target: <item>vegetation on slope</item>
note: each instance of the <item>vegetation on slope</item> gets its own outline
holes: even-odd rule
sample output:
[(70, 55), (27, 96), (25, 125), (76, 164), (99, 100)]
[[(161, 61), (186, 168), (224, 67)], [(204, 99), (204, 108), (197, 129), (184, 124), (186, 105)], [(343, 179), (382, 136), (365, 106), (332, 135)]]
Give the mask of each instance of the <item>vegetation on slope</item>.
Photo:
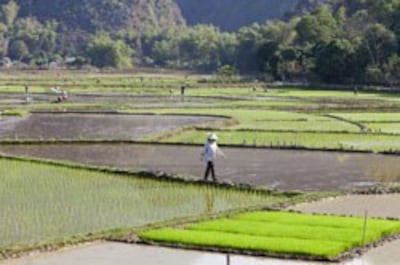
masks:
[(267, 20), (273, 19), (282, 18), (285, 13), (293, 9), (298, 0), (272, 0), (267, 1), (263, 0), (255, 0), (251, 1), (245, 0), (240, 1), (222, 0), (217, 1), (209, 0), (198, 1), (186, 0), (177, 0), (178, 3), (187, 22), (192, 25), (199, 24), (212, 24), (224, 30), (233, 31), (237, 30), (241, 27), (249, 25), (256, 22), (263, 23)]

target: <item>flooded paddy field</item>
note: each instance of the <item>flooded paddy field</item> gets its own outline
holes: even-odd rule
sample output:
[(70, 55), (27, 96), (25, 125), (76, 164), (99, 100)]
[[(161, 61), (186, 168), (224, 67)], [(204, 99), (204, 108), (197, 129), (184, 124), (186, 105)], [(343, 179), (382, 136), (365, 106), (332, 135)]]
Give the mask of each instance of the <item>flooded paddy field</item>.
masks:
[[(330, 152), (305, 152), (305, 151), (223, 147), (226, 158), (217, 160), (217, 178), (222, 181), (241, 183), (287, 190), (318, 191), (344, 191), (372, 186), (382, 182), (400, 181), (400, 157), (369, 154)], [(206, 124), (219, 120), (220, 118), (193, 116), (156, 115), (68, 114), (46, 114), (42, 113), (23, 117), (0, 117), (0, 138), (21, 139), (55, 139), (91, 140), (95, 139), (116, 140), (139, 140), (151, 134), (157, 134), (187, 126)], [(200, 161), (201, 146), (144, 145), (132, 144), (47, 144), (45, 145), (0, 145), (0, 153), (69, 161), (91, 165), (102, 165), (130, 169), (140, 169), (182, 175), (201, 180), (204, 170), (204, 163)], [(194, 108), (184, 111), (199, 113), (206, 112), (217, 106), (231, 111), (236, 103), (239, 111), (268, 106), (264, 101), (277, 101), (281, 98), (291, 102), (286, 107), (308, 103), (297, 98), (298, 94), (304, 95), (303, 91), (290, 94), (275, 95), (271, 91), (264, 95), (253, 95), (248, 91), (226, 91), (212, 89), (205, 91), (190, 91), (184, 98), (180, 96), (177, 90), (172, 93), (167, 90), (159, 91), (155, 94), (141, 92), (81, 93), (71, 93), (67, 104), (37, 104), (55, 102), (57, 94), (41, 93), (32, 94), (32, 110), (37, 108), (61, 110), (68, 107), (80, 106), (89, 110), (91, 105), (105, 109), (119, 109), (131, 112), (144, 108), (145, 113), (156, 109)], [(132, 264), (133, 260), (139, 264), (157, 264), (219, 265), (226, 264), (226, 256), (221, 254), (112, 243), (96, 243), (30, 258), (0, 261), (0, 265), (49, 265)], [(293, 208), (300, 211), (362, 216), (367, 208), (370, 216), (400, 218), (398, 207), (400, 200), (399, 195), (361, 196), (356, 195), (337, 198), (309, 204), (302, 204)], [(342, 263), (348, 265), (361, 265), (399, 264), (400, 241), (393, 241), (371, 250), (361, 258)], [(289, 265), (322, 264), (308, 262), (239, 256), (232, 255), (230, 264), (239, 265), (255, 265), (274, 264)], [(25, 95), (21, 93), (2, 93), (0, 97), (0, 110), (21, 107), (25, 102)], [(340, 100), (329, 102), (329, 108), (348, 108), (347, 102), (357, 107), (370, 108), (367, 100), (348, 101)], [(294, 122), (312, 123), (308, 116), (305, 120), (277, 121), (276, 125), (288, 122), (292, 129)], [(268, 119), (260, 119), (269, 126), (274, 125)], [(202, 130), (199, 142), (206, 136), (207, 132)], [(251, 127), (252, 122), (242, 124), (243, 128)], [(325, 100), (315, 99), (315, 103), (322, 104)], [(296, 127), (292, 130), (299, 131), (305, 128)], [(315, 131), (316, 138), (323, 132)], [(113, 206), (103, 212), (112, 212)], [(199, 204), (207, 211), (207, 205)], [(338, 131), (343, 127), (332, 127)], [(303, 105), (311, 110), (313, 106)], [(221, 97), (221, 93), (226, 93), (226, 97)]]
[[(38, 256), (6, 261), (6, 263), (0, 261), (0, 265), (68, 265), (72, 264), (77, 265), (107, 265), (111, 264), (126, 265), (135, 264), (158, 265), (227, 265), (227, 256), (222, 254), (194, 251), (181, 250), (157, 247), (153, 247), (137, 245), (131, 245), (116, 243), (99, 243), (101, 242), (79, 247), (71, 249), (66, 249), (55, 253), (43, 254)], [(362, 257), (344, 262), (339, 265), (397, 265), (400, 258), (400, 241), (394, 241), (386, 244), (370, 251)], [(332, 265), (339, 263), (302, 262), (302, 261), (262, 258), (232, 255), (230, 258), (230, 265)]]
[[(399, 172), (400, 166), (400, 157), (368, 154), (329, 152), (315, 152), (242, 148), (223, 148), (227, 158), (217, 160), (217, 177), (223, 181), (232, 181), (236, 183), (245, 183), (258, 186), (264, 186), (286, 190), (323, 191), (350, 190), (356, 188), (370, 187), (385, 179), (388, 172)], [(65, 160), (94, 165), (102, 165), (134, 169), (142, 169), (154, 171), (162, 171), (167, 173), (188, 175), (198, 179), (202, 178), (204, 166), (199, 157), (203, 147), (188, 146), (146, 145), (126, 144), (52, 144), (48, 145), (0, 145), (0, 151), (7, 154)]]
[(155, 115), (129, 115), (107, 114), (85, 114), (62, 113), (58, 114), (32, 114), (26, 117), (14, 117), (10, 118), (4, 117), (0, 120), (0, 138), (23, 139), (107, 139), (130, 140), (136, 140), (144, 137), (150, 134), (155, 134), (179, 128), (183, 126), (190, 126), (215, 121), (222, 118), (198, 116)]
[[(231, 98), (217, 97), (185, 96), (184, 98), (177, 94), (156, 95), (120, 93), (114, 93), (104, 93), (88, 94), (82, 93), (70, 94), (66, 102), (77, 103), (87, 103), (110, 104), (132, 104), (149, 107), (163, 107), (167, 106), (178, 107), (186, 107), (184, 106), (197, 107), (206, 106), (212, 103), (221, 102), (221, 100), (228, 100)], [(0, 104), (22, 104), (26, 103), (26, 95), (22, 93), (0, 93)], [(55, 103), (57, 100), (58, 94), (44, 93), (35, 93), (29, 95), (31, 99), (31, 103)]]

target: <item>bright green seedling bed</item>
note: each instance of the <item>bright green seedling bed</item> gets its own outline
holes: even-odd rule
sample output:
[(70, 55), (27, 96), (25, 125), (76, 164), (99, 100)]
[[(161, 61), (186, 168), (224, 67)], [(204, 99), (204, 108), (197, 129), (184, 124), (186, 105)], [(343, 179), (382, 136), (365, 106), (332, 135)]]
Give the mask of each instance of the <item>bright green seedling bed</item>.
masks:
[(145, 240), (171, 244), (187, 245), (192, 247), (209, 248), (216, 248), (221, 250), (239, 252), (246, 252), (250, 251), (256, 254), (275, 255), (291, 255), (295, 257), (335, 260), (344, 253), (360, 246), (381, 240), (382, 238), (400, 233), (400, 222), (376, 219), (368, 219), (366, 229), (364, 234), (365, 219), (361, 218), (313, 215), (283, 212), (260, 211), (235, 216), (229, 219), (220, 219), (193, 224), (181, 229), (168, 228), (148, 231), (141, 234), (141, 238)]

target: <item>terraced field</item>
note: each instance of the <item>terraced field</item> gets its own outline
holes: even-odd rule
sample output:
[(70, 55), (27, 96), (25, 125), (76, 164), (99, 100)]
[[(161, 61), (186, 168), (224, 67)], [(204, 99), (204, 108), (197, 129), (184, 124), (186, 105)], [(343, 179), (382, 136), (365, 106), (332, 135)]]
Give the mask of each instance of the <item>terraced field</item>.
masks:
[[(177, 174), (196, 173), (197, 178), (205, 166), (198, 159), (198, 152), (209, 132), (216, 132), (227, 153), (232, 152), (231, 160), (221, 165), (222, 179), (230, 178), (246, 184), (263, 185), (274, 188), (339, 191), (361, 186), (366, 187), (389, 183), (395, 187), (399, 180), (397, 155), (400, 151), (400, 101), (393, 93), (362, 89), (356, 94), (351, 90), (329, 90), (281, 87), (243, 79), (239, 82), (218, 82), (215, 76), (179, 74), (94, 73), (76, 72), (27, 72), (23, 73), (4, 73), (0, 78), (0, 149), (15, 154), (73, 161), (81, 163), (160, 171)], [(282, 212), (254, 212), (226, 218), (226, 211), (260, 209), (317, 196), (308, 192), (302, 195), (271, 192), (260, 192), (247, 186), (246, 190), (225, 188), (218, 185), (154, 180), (135, 173), (120, 173), (49, 163), (0, 158), (0, 232), (0, 254), (7, 258), (13, 253), (71, 242), (110, 238), (131, 241), (144, 226), (158, 224), (171, 226), (141, 234), (145, 239), (223, 251), (230, 251), (311, 259), (337, 260), (341, 254), (354, 248), (400, 232), (399, 222), (373, 219), (368, 220), (367, 232), (362, 240), (363, 220), (358, 218), (302, 215)], [(70, 96), (67, 102), (55, 103), (57, 94), (50, 92), (55, 85), (67, 90)], [(225, 217), (173, 228), (178, 223), (221, 214)], [(360, 158), (354, 151), (388, 153), (392, 156), (365, 154)], [(334, 151), (338, 153), (295, 152), (291, 149)], [(184, 172), (178, 157), (193, 171)], [(271, 148), (285, 148), (287, 153), (272, 152)], [(30, 101), (26, 101), (25, 85), (29, 85)], [(181, 85), (186, 85), (185, 95), (180, 94)], [(131, 117), (147, 117), (134, 122)], [(145, 148), (131, 147), (140, 142)], [(161, 148), (156, 147), (160, 144), (170, 144)]]

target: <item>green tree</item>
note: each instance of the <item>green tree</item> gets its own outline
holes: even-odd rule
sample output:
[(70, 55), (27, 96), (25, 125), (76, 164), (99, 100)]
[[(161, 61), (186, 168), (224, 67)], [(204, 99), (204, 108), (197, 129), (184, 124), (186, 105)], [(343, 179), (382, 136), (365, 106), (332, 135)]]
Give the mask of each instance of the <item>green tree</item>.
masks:
[(10, 1), (10, 2), (6, 4), (1, 6), (1, 19), (4, 24), (10, 29), (12, 28), (14, 23), (18, 16), (19, 8), (18, 4), (14, 1)]
[(218, 79), (225, 81), (233, 81), (233, 80), (238, 74), (237, 70), (233, 67), (229, 65), (223, 65), (218, 69), (217, 74)]
[(384, 67), (384, 71), (388, 74), (389, 78), (392, 82), (399, 82), (400, 80), (400, 56), (396, 55), (393, 55), (389, 57), (387, 62), (385, 66)]
[(280, 67), (280, 62), (281, 58), (279, 52), (279, 45), (277, 42), (271, 41), (267, 41), (259, 48), (257, 56), (258, 66), (260, 71), (270, 73), (274, 78), (275, 79), (280, 79), (282, 78), (281, 74), (282, 74)]
[(0, 57), (3, 57), (7, 55), (8, 49), (7, 51), (9, 39), (8, 38), (8, 30), (5, 24), (1, 23), (0, 24)]
[(17, 41), (12, 41), (9, 46), (8, 55), (9, 55), (11, 59), (21, 61), (29, 56), (29, 50), (26, 44), (23, 40), (15, 40)]
[(171, 39), (167, 38), (169, 39), (163, 39), (155, 41), (153, 45), (151, 55), (153, 63), (158, 66), (177, 67), (181, 67), (181, 59), (177, 42), (177, 40)]
[(113, 41), (109, 35), (105, 34), (95, 35), (88, 45), (87, 50), (87, 55), (93, 65), (101, 68), (106, 67), (125, 68), (132, 67), (132, 63), (131, 59), (132, 53), (132, 49), (126, 44), (122, 40)]
[(337, 32), (337, 23), (334, 17), (331, 13), (326, 6), (322, 6), (317, 10), (315, 14), (308, 14), (301, 18), (299, 22), (296, 27), (296, 30), (298, 34), (298, 38), (299, 42), (303, 44), (314, 45), (318, 43), (329, 43), (335, 36)]
[(11, 38), (13, 42), (20, 40), (25, 43), (29, 50), (30, 57), (35, 58), (35, 61), (46, 62), (49, 58), (53, 56), (55, 51), (57, 34), (56, 32), (58, 24), (54, 21), (49, 21), (44, 24), (40, 23), (37, 19), (32, 17), (22, 18), (17, 20), (14, 25), (13, 34)]
[(362, 55), (359, 49), (347, 40), (342, 39), (338, 39), (322, 46), (316, 54), (316, 61), (314, 71), (319, 76), (322, 81), (330, 83), (335, 83), (358, 82), (364, 73), (368, 62)]
[(257, 62), (257, 55), (259, 51), (261, 44), (266, 41), (262, 33), (262, 27), (256, 23), (250, 26), (241, 28), (237, 34), (238, 41), (237, 52), (237, 66), (239, 70), (244, 71), (258, 71), (260, 68), (259, 62)]
[(347, 10), (345, 6), (340, 6), (340, 7), (337, 11), (335, 15), (335, 18), (337, 22), (337, 26), (339, 30), (343, 30), (346, 24), (347, 18)]
[(396, 52), (398, 45), (396, 37), (394, 33), (388, 29), (382, 24), (378, 23), (370, 25), (366, 28), (364, 38), (364, 44), (368, 52), (370, 61), (371, 64), (380, 67), (384, 65), (390, 55)]
[(302, 60), (302, 50), (296, 47), (292, 46), (281, 46), (278, 51), (280, 55), (280, 67), (282, 79), (286, 79), (283, 77), (289, 77), (293, 75), (305, 74), (304, 73), (304, 66)]
[(14, 24), (17, 18), (19, 10), (19, 6), (13, 1), (11, 1), (6, 4), (0, 6), (0, 17), (1, 21), (0, 30), (1, 37), (0, 38), (0, 55), (2, 56), (6, 56), (8, 52), (8, 48), (10, 40), (10, 38), (12, 34), (14, 26)]
[(217, 53), (219, 57), (219, 64), (222, 65), (236, 65), (237, 51), (238, 42), (236, 34), (230, 33), (221, 33), (219, 36), (218, 41), (216, 54)]

